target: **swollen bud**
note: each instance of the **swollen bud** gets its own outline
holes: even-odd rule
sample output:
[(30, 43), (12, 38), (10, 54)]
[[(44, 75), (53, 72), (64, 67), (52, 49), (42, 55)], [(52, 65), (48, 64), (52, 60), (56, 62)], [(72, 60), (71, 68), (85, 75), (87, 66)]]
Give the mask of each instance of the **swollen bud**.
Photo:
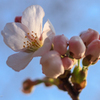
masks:
[(74, 60), (68, 57), (64, 57), (63, 59), (62, 57), (62, 62), (65, 70), (71, 70), (72, 69), (74, 64)]
[(70, 54), (73, 58), (78, 59), (82, 58), (84, 56), (86, 48), (82, 40), (79, 36), (73, 36), (69, 41), (69, 48)]
[(32, 81), (29, 79), (25, 80), (23, 83), (23, 87), (22, 92), (23, 92), (27, 94), (32, 92), (34, 84), (33, 81)]
[(43, 74), (44, 74), (48, 77), (52, 78), (56, 78), (62, 74), (64, 73), (64, 67), (62, 63), (61, 58), (58, 52), (57, 52), (53, 50), (51, 51), (50, 51), (41, 57), (40, 63), (42, 66), (42, 70)]
[(63, 35), (57, 35), (59, 36), (55, 36), (54, 39), (53, 44), (54, 42), (54, 50), (55, 50), (61, 54), (62, 55), (66, 53), (67, 51), (67, 46), (68, 38), (67, 38)]
[(15, 16), (15, 22), (17, 22), (21, 23), (22, 16), (21, 18), (21, 16), (17, 16), (16, 18)]
[(98, 32), (94, 30), (89, 28), (87, 31), (85, 31), (81, 32), (80, 36), (86, 46), (88, 46), (93, 40), (98, 39), (99, 39), (99, 33)]
[(95, 40), (91, 42), (87, 47), (86, 54), (84, 55), (86, 55), (82, 62), (84, 66), (88, 66), (92, 64), (94, 64), (99, 60), (100, 52), (100, 40)]

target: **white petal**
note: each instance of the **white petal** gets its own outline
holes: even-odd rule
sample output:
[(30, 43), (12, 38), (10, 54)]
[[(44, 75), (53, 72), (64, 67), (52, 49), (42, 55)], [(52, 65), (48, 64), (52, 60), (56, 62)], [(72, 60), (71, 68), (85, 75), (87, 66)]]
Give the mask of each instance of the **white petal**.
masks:
[(8, 66), (12, 68), (13, 70), (18, 71), (19, 71), (25, 68), (29, 63), (32, 59), (33, 57), (33, 53), (30, 53), (20, 52), (15, 54), (14, 54), (8, 57), (8, 58), (7, 62), (6, 62)]
[(25, 38), (27, 32), (28, 34), (29, 32), (28, 28), (24, 25), (20, 23), (7, 23), (6, 26), (5, 26), (3, 31), (1, 31), (1, 33), (3, 36), (5, 44), (15, 51), (20, 51), (18, 50), (23, 49), (23, 43), (29, 39)]
[(45, 25), (44, 26), (42, 35), (43, 41), (47, 38), (49, 38), (52, 42), (52, 40), (55, 35), (55, 31), (53, 26), (49, 20), (45, 23)]
[(23, 24), (28, 27), (30, 31), (34, 31), (36, 34), (37, 32), (37, 34), (39, 38), (42, 31), (42, 21), (45, 14), (41, 6), (37, 5), (33, 5), (27, 8), (26, 9), (23, 13), (22, 18), (22, 24)]
[(35, 51), (33, 55), (34, 57), (38, 56), (42, 56), (43, 55), (49, 51), (50, 51), (52, 42), (51, 43), (50, 39), (46, 38), (44, 42), (43, 46), (36, 51)]

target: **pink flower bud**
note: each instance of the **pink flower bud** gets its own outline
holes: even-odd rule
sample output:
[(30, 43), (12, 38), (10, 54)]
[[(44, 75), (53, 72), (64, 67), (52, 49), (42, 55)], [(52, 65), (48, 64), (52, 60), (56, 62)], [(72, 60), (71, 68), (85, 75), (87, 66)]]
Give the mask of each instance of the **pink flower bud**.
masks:
[(58, 52), (54, 51), (49, 51), (49, 52), (42, 56), (42, 57), (40, 61), (41, 66), (42, 64), (42, 70), (43, 72), (47, 77), (56, 78), (60, 75), (64, 73), (64, 69), (60, 56)]
[(99, 41), (100, 39), (100, 33), (99, 35)]
[(99, 39), (99, 33), (96, 31), (92, 29), (89, 29), (86, 31), (81, 32), (80, 36), (86, 46), (92, 42), (93, 40), (98, 39)]
[[(83, 64), (88, 66), (89, 65), (92, 64), (98, 61), (100, 55), (100, 40), (95, 40), (93, 41), (88, 46), (86, 51), (86, 57), (83, 59)], [(86, 63), (86, 60), (88, 60), (88, 63)], [(87, 64), (89, 64), (87, 65)]]
[(73, 68), (74, 62), (73, 60), (68, 57), (63, 57), (65, 58), (62, 58), (63, 65), (65, 70), (69, 70)]
[(54, 45), (54, 50), (55, 50), (61, 54), (62, 55), (66, 53), (67, 51), (67, 46), (68, 38), (67, 38), (63, 35), (59, 35), (54, 37), (54, 43), (53, 41)]
[(15, 22), (17, 22), (21, 23), (21, 19), (22, 17), (21, 16), (17, 16), (16, 18), (15, 16)]
[(74, 58), (79, 59), (83, 57), (85, 53), (86, 48), (82, 40), (79, 36), (73, 36), (69, 41), (69, 47), (70, 55)]

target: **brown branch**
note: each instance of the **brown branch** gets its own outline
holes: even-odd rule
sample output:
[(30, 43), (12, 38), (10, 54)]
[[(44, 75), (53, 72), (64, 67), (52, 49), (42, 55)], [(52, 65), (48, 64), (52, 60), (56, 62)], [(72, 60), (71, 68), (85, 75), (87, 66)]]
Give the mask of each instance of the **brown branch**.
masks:
[[(59, 82), (61, 83), (60, 86), (57, 87), (60, 88), (61, 90), (67, 91), (70, 96), (72, 98), (72, 100), (79, 100), (79, 94), (80, 94), (80, 92), (74, 89), (74, 86), (71, 85), (71, 83), (69, 82), (69, 78), (71, 75), (70, 71), (67, 72), (67, 75), (66, 72), (64, 74), (63, 76), (65, 76), (65, 77), (60, 76), (59, 79), (61, 82)], [(66, 75), (65, 74), (66, 74)], [(62, 85), (61, 85), (62, 84)]]
[(67, 80), (65, 84), (64, 82), (64, 88), (65, 86), (66, 90), (72, 99), (73, 100), (79, 100), (79, 94), (80, 92), (74, 90), (74, 87), (72, 86), (71, 85)]

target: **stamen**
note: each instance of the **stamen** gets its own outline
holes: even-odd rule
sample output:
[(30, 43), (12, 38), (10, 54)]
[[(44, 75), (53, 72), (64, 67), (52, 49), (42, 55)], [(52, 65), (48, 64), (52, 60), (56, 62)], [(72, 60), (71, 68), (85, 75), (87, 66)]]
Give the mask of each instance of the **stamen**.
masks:
[(30, 45), (32, 44), (30, 43), (29, 43)]
[(28, 50), (33, 52), (37, 50), (37, 49), (41, 47), (42, 43), (42, 40), (41, 42), (37, 36), (37, 32), (36, 34), (33, 30), (31, 34), (30, 33), (26, 33), (28, 34), (24, 37), (28, 39), (28, 41), (22, 43), (26, 44), (22, 46), (25, 48), (25, 46)]
[(34, 38), (37, 39), (37, 36)]
[(25, 48), (25, 45), (22, 46)]
[(37, 33), (34, 34), (37, 35)]
[(30, 36), (34, 37), (33, 34)]

